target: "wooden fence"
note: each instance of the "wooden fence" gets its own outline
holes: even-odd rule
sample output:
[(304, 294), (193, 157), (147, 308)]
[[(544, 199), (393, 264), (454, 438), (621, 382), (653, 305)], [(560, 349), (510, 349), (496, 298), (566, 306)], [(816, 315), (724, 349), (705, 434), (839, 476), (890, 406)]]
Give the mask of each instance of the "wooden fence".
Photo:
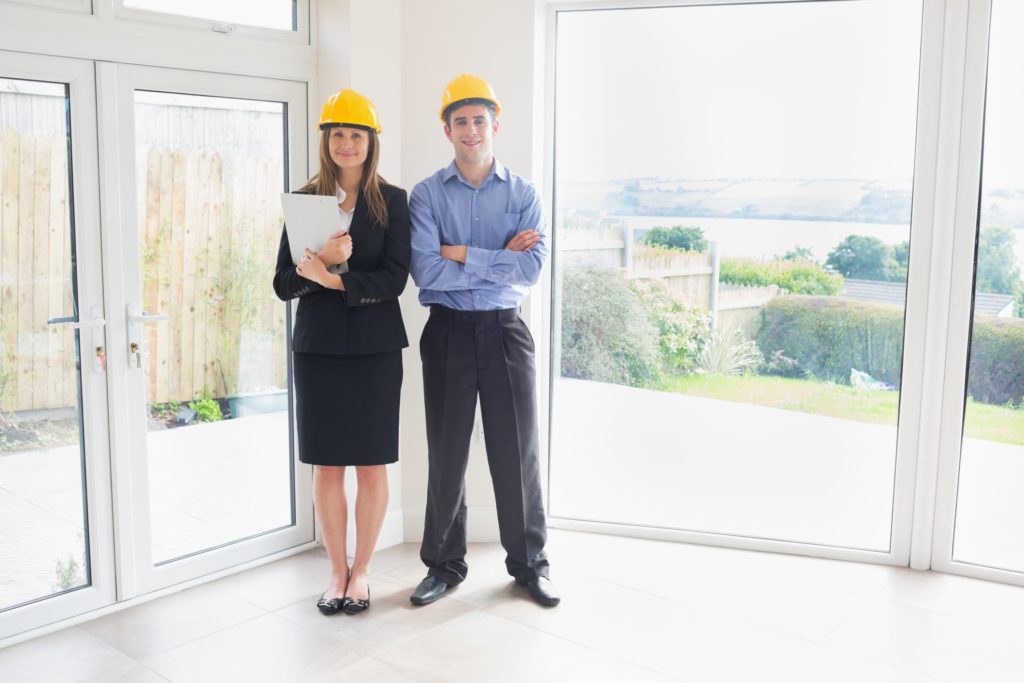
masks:
[(77, 380), (74, 370), (74, 336), (68, 325), (47, 325), (47, 319), (71, 315), (73, 311), (71, 276), (70, 214), (68, 201), (67, 144), (65, 135), (23, 135), (8, 128), (0, 137), (0, 195), (2, 202), (0, 213), (0, 410), (7, 411), (74, 406), (77, 402)]
[(147, 326), (149, 401), (159, 403), (192, 399), (206, 391), (216, 396), (286, 387), (285, 307), (272, 293), (271, 285), (282, 223), (279, 198), (283, 185), (283, 165), (280, 160), (242, 156), (226, 157), (203, 150), (170, 150), (141, 146), (137, 150), (139, 221), (145, 232), (142, 259), (144, 308), (151, 313), (170, 313), (170, 321)]
[[(286, 387), (285, 306), (273, 295), (271, 284), (281, 228), (279, 195), (283, 188), (283, 160), (239, 155), (224, 157), (210, 150), (163, 149), (142, 145), (137, 149), (138, 217), (143, 239), (139, 249), (143, 278), (143, 307), (150, 313), (170, 313), (170, 321), (147, 326), (147, 385), (149, 402), (187, 401), (207, 392), (214, 397)], [(0, 253), (0, 410), (11, 411), (76, 406), (77, 400), (73, 334), (68, 326), (47, 325), (47, 319), (73, 313), (66, 137), (25, 135), (9, 128), (2, 134)]]

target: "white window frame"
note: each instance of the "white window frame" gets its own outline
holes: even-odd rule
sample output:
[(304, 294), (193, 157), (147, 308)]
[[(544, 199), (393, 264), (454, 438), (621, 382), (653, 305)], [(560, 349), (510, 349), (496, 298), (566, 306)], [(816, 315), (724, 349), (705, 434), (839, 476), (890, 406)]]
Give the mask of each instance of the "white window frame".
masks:
[(971, 308), (975, 262), (976, 237), (979, 221), (979, 198), (982, 167), (984, 115), (991, 8), (991, 0), (972, 0), (968, 22), (969, 34), (966, 43), (967, 62), (964, 79), (963, 115), (960, 130), (959, 164), (954, 170), (958, 174), (956, 227), (951, 239), (950, 272), (951, 284), (941, 419), (939, 426), (934, 537), (930, 558), (932, 568), (941, 571), (1024, 586), (1024, 572), (953, 560), (956, 509), (961, 459), (964, 407), (969, 364), (968, 351), (972, 325)]
[(0, 5), (9, 4), (14, 4), (25, 5), (38, 8), (43, 7), (72, 12), (88, 14), (92, 14), (92, 0), (1, 0)]
[(188, 29), (194, 31), (210, 32), (213, 28), (227, 25), (233, 27), (231, 32), (240, 36), (307, 45), (310, 39), (310, 0), (295, 0), (295, 29), (277, 29), (189, 16), (126, 6), (124, 0), (113, 0), (113, 16), (118, 19), (160, 24)]
[[(58, 8), (64, 5), (40, 6), (23, 4), (22, 0), (0, 0), (4, 20), (0, 22), (0, 45), (9, 50), (94, 60), (216, 72), (316, 83), (316, 60), (315, 29), (317, 0), (298, 0), (299, 31), (289, 31), (240, 26), (229, 34), (214, 31), (212, 27), (220, 22), (115, 6), (121, 0), (92, 0), (92, 12)], [(86, 3), (90, 0), (67, 0)], [(59, 4), (65, 0), (48, 0)]]

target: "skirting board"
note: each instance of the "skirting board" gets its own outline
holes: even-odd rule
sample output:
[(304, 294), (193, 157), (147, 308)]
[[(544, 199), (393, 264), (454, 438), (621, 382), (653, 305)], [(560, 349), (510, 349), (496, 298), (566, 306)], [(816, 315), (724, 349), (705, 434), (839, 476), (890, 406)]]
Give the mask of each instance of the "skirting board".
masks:
[[(496, 508), (493, 504), (486, 506), (469, 506), (467, 512), (467, 542), (496, 542), (500, 540)], [(421, 543), (423, 533), (425, 516), (421, 510), (404, 509), (404, 542)], [(377, 547), (382, 547), (379, 543)]]

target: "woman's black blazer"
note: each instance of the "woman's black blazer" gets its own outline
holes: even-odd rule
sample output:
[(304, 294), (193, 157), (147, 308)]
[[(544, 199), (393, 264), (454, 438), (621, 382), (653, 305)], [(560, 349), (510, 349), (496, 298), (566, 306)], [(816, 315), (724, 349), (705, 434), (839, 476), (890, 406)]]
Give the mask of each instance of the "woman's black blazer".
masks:
[(406, 191), (397, 187), (383, 184), (382, 191), (388, 213), (388, 226), (377, 225), (370, 215), (362, 191), (358, 196), (349, 230), (353, 243), (353, 253), (348, 263), (349, 271), (341, 275), (346, 291), (328, 289), (299, 275), (291, 259), (287, 230), (283, 230), (273, 285), (277, 296), (285, 301), (300, 297), (293, 332), (292, 351), (336, 355), (370, 354), (397, 350), (409, 346), (398, 300), (408, 281), (410, 258), (410, 225)]

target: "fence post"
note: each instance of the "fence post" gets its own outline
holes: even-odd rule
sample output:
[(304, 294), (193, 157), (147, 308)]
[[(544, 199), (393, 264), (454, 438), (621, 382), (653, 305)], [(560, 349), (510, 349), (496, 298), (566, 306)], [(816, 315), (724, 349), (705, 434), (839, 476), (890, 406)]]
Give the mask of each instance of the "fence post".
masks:
[(718, 247), (716, 241), (711, 241), (709, 245), (712, 272), (711, 273), (711, 283), (709, 295), (709, 308), (711, 320), (711, 330), (717, 329), (718, 308), (719, 272), (720, 268)]
[(633, 251), (634, 229), (631, 224), (623, 223), (623, 238), (624, 242), (622, 267), (627, 273), (632, 271)]

